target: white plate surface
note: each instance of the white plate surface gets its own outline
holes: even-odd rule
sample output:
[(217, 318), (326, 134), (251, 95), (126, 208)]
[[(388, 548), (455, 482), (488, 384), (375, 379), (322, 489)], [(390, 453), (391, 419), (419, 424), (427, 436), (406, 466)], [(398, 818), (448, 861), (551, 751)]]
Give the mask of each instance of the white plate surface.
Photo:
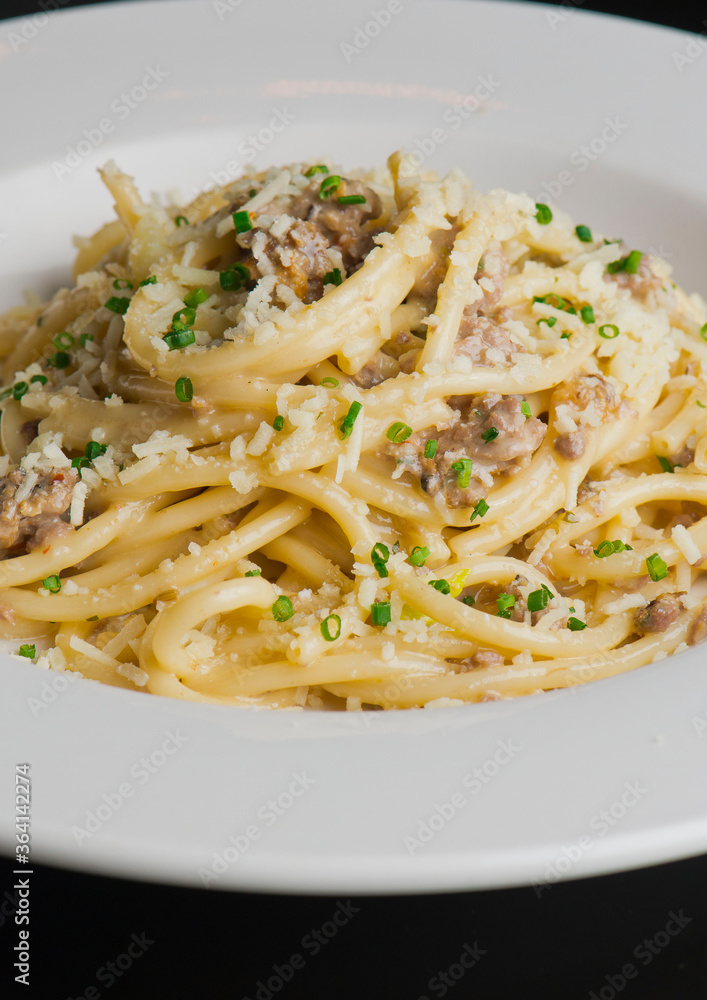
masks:
[[(400, 0), (371, 5), (370, 0), (217, 0), (213, 2), (164, 2), (111, 5), (0, 23), (0, 134), (0, 306), (11, 305), (27, 286), (48, 294), (68, 273), (71, 233), (89, 233), (110, 216), (111, 206), (94, 169), (111, 156), (138, 178), (142, 189), (198, 191), (249, 161), (255, 135), (259, 167), (299, 157), (334, 158), (349, 166), (377, 163), (399, 146), (422, 151), (435, 169), (459, 164), (483, 187), (502, 186), (554, 202), (586, 223), (667, 257), (685, 288), (707, 292), (707, 146), (702, 118), (707, 92), (707, 54), (686, 34), (572, 10), (501, 3)], [(7, 657), (2, 660), (0, 715), (4, 787), (18, 761), (33, 766), (33, 859), (86, 870), (219, 888), (346, 893), (462, 889), (536, 883), (541, 894), (557, 879), (613, 871), (686, 856), (707, 850), (707, 788), (704, 781), (707, 720), (706, 650), (699, 648), (628, 675), (558, 693), (456, 709), (358, 715), (264, 713), (175, 702), (67, 679)], [(12, 851), (14, 826), (5, 804), (0, 829), (3, 850)]]

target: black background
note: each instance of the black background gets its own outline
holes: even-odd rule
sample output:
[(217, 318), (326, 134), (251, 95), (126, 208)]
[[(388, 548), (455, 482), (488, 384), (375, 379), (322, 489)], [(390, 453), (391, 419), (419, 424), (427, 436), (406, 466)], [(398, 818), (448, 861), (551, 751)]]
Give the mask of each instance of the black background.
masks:
[[(436, 997), (513, 998), (525, 996), (559, 1000), (620, 996), (633, 1000), (702, 1000), (707, 996), (707, 893), (706, 857), (606, 877), (553, 885), (539, 897), (533, 888), (426, 896), (335, 898), (242, 894), (159, 886), (34, 866), (32, 882), (31, 988), (15, 985), (12, 949), (18, 938), (11, 914), (13, 875), (8, 862), (0, 870), (0, 992), (56, 1000), (89, 996), (120, 1000), (183, 998), (272, 1000), (327, 997), (356, 1000)], [(705, 30), (706, 7), (692, 10), (671, 5), (650, 13), (644, 4), (577, 3), (579, 7), (648, 20), (698, 32)], [(111, 985), (107, 965), (125, 953), (133, 934), (152, 943)], [(39, 5), (31, 0), (0, 0), (1, 16), (36, 14)], [(672, 938), (663, 932), (673, 912), (685, 927)], [(462, 971), (459, 959), (464, 949), (480, 956), (472, 968)], [(287, 968), (294, 953), (301, 954), (303, 966), (289, 975)], [(311, 931), (322, 931), (320, 951), (314, 956)], [(629, 963), (638, 970), (634, 978), (622, 980), (621, 969)], [(331, 921), (338, 907), (340, 929)], [(449, 970), (446, 987), (438, 975)], [(641, 942), (654, 942), (652, 954)]]

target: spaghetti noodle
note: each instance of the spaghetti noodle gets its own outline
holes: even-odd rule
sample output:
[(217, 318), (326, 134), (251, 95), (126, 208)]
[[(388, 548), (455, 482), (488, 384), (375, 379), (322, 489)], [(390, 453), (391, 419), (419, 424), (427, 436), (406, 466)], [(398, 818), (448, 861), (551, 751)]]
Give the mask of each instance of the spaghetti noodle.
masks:
[(672, 283), (666, 263), (572, 222), (556, 209), (504, 191), (478, 192), (458, 170), (441, 180), (398, 152), (384, 169), (341, 176), (325, 164), (295, 164), (248, 175), (182, 205), (142, 200), (131, 179), (110, 163), (100, 172), (115, 201), (117, 219), (78, 244), (74, 284), (45, 303), (16, 307), (0, 319), (3, 376), (0, 475), (0, 631), (7, 647), (52, 669), (70, 670), (109, 684), (198, 701), (288, 708), (404, 708), (506, 698), (607, 677), (665, 657), (707, 636), (707, 614), (696, 588), (707, 549), (707, 308)]

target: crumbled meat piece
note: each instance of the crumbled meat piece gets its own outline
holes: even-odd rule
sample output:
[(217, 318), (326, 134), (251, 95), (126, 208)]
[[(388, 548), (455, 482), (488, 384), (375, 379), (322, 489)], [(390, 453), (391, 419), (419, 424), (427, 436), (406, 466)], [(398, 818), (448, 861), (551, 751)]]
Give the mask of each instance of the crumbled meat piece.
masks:
[(69, 523), (54, 515), (50, 515), (43, 521), (37, 520), (37, 526), (34, 536), (29, 539), (27, 543), (28, 549), (40, 549), (52, 544), (66, 534), (71, 534), (74, 530), (73, 526)]
[[(245, 247), (254, 249), (257, 259), (250, 258), (244, 262), (250, 273), (257, 277), (274, 272), (280, 282), (289, 286), (299, 298), (308, 303), (320, 298), (323, 292), (323, 277), (332, 270), (332, 264), (328, 251), (330, 246), (317, 227), (310, 223), (295, 219), (283, 235), (277, 236), (256, 227), (244, 234), (242, 241)], [(264, 248), (259, 249), (264, 235)]]
[(36, 438), (38, 431), (39, 420), (31, 420), (23, 424), (20, 429), (20, 433), (28, 445)]
[(509, 264), (498, 240), (492, 240), (480, 261), (474, 278), (480, 285), (483, 291), (483, 296), (467, 307), (465, 311), (472, 310), (474, 314), (490, 317), (494, 315), (503, 293), (505, 278), (509, 268)]
[(503, 665), (505, 661), (503, 655), (495, 650), (488, 648), (479, 648), (473, 655), (458, 662), (459, 672), (466, 672), (473, 669), (490, 667)]
[(358, 372), (351, 376), (353, 382), (362, 388), (367, 389), (377, 385), (389, 378), (395, 377), (400, 369), (398, 363), (391, 357), (379, 350)]
[[(553, 405), (557, 408), (561, 406), (569, 407), (575, 421), (579, 424), (583, 424), (582, 415), (591, 408), (593, 418), (602, 422), (617, 412), (622, 405), (612, 384), (600, 374), (588, 374), (573, 377), (560, 385), (553, 394)], [(586, 437), (580, 426), (579, 430), (559, 435), (554, 442), (554, 448), (563, 459), (575, 460), (583, 456), (586, 446)]]
[(471, 311), (473, 307), (467, 306), (464, 311), (454, 352), (457, 355), (469, 357), (473, 363), (483, 366), (507, 365), (512, 364), (512, 354), (525, 352), (525, 347), (513, 341), (508, 331), (495, 320)]
[(70, 506), (72, 489), (78, 478), (77, 472), (72, 469), (53, 470), (41, 474), (27, 497), (17, 502), (16, 495), (25, 478), (25, 474), (16, 469), (0, 479), (0, 547), (10, 549), (25, 541), (30, 547), (37, 534), (43, 532), (43, 537), (60, 519)]
[(649, 603), (645, 608), (639, 610), (635, 616), (635, 625), (642, 634), (651, 633), (659, 633), (664, 631), (677, 620), (682, 610), (679, 600), (672, 594), (663, 594)]
[(16, 621), (16, 614), (14, 610), (0, 605), (0, 620), (5, 621), (12, 625), (14, 625)]
[(685, 444), (681, 450), (668, 456), (668, 459), (673, 466), (678, 466), (684, 469), (694, 461), (695, 450), (696, 449)]
[(706, 512), (704, 507), (699, 504), (688, 501), (683, 501), (681, 505), (682, 509), (681, 513), (673, 517), (666, 526), (666, 530), (669, 531), (675, 526), (680, 525), (689, 528), (704, 517)]
[[(547, 426), (535, 417), (526, 418), (521, 409), (522, 397), (490, 393), (479, 397), (454, 397), (449, 405), (459, 405), (459, 418), (442, 427), (426, 429), (413, 435), (403, 444), (386, 444), (386, 451), (420, 479), (422, 489), (433, 495), (443, 491), (446, 502), (453, 507), (470, 506), (488, 491), (492, 476), (504, 473), (509, 475), (526, 466), (542, 441)], [(472, 459), (473, 464), (469, 486), (458, 486), (459, 474), (452, 466), (464, 458)], [(434, 437), (438, 441), (434, 458), (424, 458), (425, 443)]]
[(564, 460), (575, 460), (581, 458), (584, 453), (586, 446), (586, 438), (582, 430), (572, 432), (563, 434), (558, 436), (553, 443), (553, 447)]
[[(624, 270), (620, 270), (613, 273), (605, 272), (603, 280), (615, 282), (620, 288), (628, 290), (632, 296), (644, 302), (650, 293), (661, 289), (664, 283), (664, 279), (655, 274), (650, 265), (649, 258), (644, 252), (642, 256), (635, 274), (628, 273)], [(625, 248), (624, 256), (629, 252)]]
[(693, 621), (688, 632), (688, 645), (694, 645), (704, 641), (707, 637), (707, 600), (705, 600), (698, 614)]
[[(356, 180), (342, 179), (341, 184), (332, 195), (324, 199), (320, 197), (321, 176), (317, 181), (308, 186), (293, 202), (287, 213), (316, 227), (328, 245), (336, 247), (341, 253), (346, 271), (350, 273), (358, 268), (374, 245), (373, 237), (377, 234), (377, 230), (364, 231), (364, 226), (381, 215), (382, 207), (381, 199), (371, 188)], [(353, 204), (341, 204), (337, 199), (356, 195), (364, 197), (366, 202)]]

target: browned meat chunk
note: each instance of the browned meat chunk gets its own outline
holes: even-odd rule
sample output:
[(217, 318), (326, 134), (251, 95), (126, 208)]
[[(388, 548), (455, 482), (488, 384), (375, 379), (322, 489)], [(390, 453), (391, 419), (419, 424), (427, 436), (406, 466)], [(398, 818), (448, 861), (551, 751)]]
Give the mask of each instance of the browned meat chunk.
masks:
[(479, 648), (473, 655), (458, 662), (458, 666), (459, 672), (466, 672), (473, 669), (484, 668), (503, 665), (505, 661), (503, 655), (495, 650), (488, 648)]
[[(25, 474), (17, 469), (0, 479), (0, 547), (5, 550), (12, 549), (24, 541), (29, 549), (46, 542), (48, 537), (55, 537), (56, 533), (71, 527), (60, 519), (70, 506), (72, 489), (77, 480), (77, 472), (72, 469), (53, 470), (40, 475), (27, 497), (18, 501), (16, 496), (25, 479)], [(56, 528), (60, 521), (65, 528)]]
[[(615, 414), (621, 405), (613, 386), (609, 381), (599, 374), (577, 376), (561, 384), (553, 394), (553, 403), (555, 407), (568, 406), (576, 422), (582, 425), (582, 415), (590, 406), (595, 416), (602, 421)], [(586, 446), (586, 437), (580, 426), (579, 430), (560, 435), (555, 439), (554, 448), (561, 457), (567, 460), (575, 460), (583, 456)]]
[(395, 359), (379, 350), (357, 373), (351, 376), (352, 380), (360, 387), (366, 389), (373, 387), (398, 374), (400, 368)]
[(568, 460), (575, 460), (581, 458), (584, 453), (586, 446), (586, 439), (584, 433), (580, 430), (560, 435), (556, 438), (553, 444), (554, 448), (563, 459)]
[[(387, 453), (406, 465), (408, 471), (419, 477), (422, 489), (433, 495), (442, 491), (447, 504), (453, 507), (469, 506), (487, 493), (490, 486), (490, 477), (501, 474), (509, 475), (526, 466), (542, 441), (547, 426), (535, 417), (526, 417), (521, 410), (522, 397), (491, 393), (478, 397), (456, 397), (449, 403), (460, 408), (460, 418), (445, 426), (418, 432), (401, 444), (386, 445)], [(454, 465), (463, 459), (472, 459), (472, 468), (469, 486), (459, 486), (460, 472)], [(425, 445), (434, 438), (438, 442), (433, 458), (424, 458)]]
[(414, 283), (412, 293), (426, 299), (434, 298), (446, 273), (449, 255), (455, 239), (459, 231), (459, 226), (454, 225), (449, 229), (441, 229), (435, 230), (429, 234), (431, 246), (430, 256), (431, 262)]
[[(604, 281), (614, 281), (620, 288), (628, 290), (632, 296), (644, 302), (650, 293), (662, 288), (664, 280), (654, 273), (650, 266), (648, 255), (642, 254), (636, 273), (627, 273), (623, 268), (611, 274), (608, 270), (604, 275)], [(625, 249), (624, 257), (628, 252), (627, 247)]]
[[(321, 199), (320, 194), (321, 177), (304, 190), (293, 202), (288, 212), (296, 218), (307, 221), (317, 228), (328, 244), (340, 250), (346, 270), (350, 273), (358, 268), (374, 245), (373, 237), (377, 231), (364, 231), (364, 226), (381, 215), (382, 207), (381, 199), (373, 190), (359, 181), (342, 179), (340, 186), (328, 197)], [(342, 203), (338, 199), (352, 196), (364, 197), (365, 201), (352, 204)]]
[(642, 634), (663, 632), (677, 620), (682, 610), (682, 607), (677, 597), (671, 594), (664, 594), (650, 602), (645, 608), (639, 610), (635, 616), (635, 625)]
[(513, 341), (508, 331), (496, 321), (472, 311), (476, 304), (465, 307), (455, 348), (455, 354), (469, 357), (473, 363), (483, 366), (511, 365), (513, 354), (525, 352), (525, 347)]
[(244, 262), (250, 272), (258, 277), (270, 273), (275, 273), (279, 281), (291, 288), (297, 297), (306, 302), (311, 302), (321, 297), (323, 290), (323, 277), (333, 269), (328, 253), (329, 245), (317, 227), (307, 222), (296, 220), (281, 237), (255, 227), (243, 236), (243, 244), (254, 251), (256, 259), (251, 258)]

